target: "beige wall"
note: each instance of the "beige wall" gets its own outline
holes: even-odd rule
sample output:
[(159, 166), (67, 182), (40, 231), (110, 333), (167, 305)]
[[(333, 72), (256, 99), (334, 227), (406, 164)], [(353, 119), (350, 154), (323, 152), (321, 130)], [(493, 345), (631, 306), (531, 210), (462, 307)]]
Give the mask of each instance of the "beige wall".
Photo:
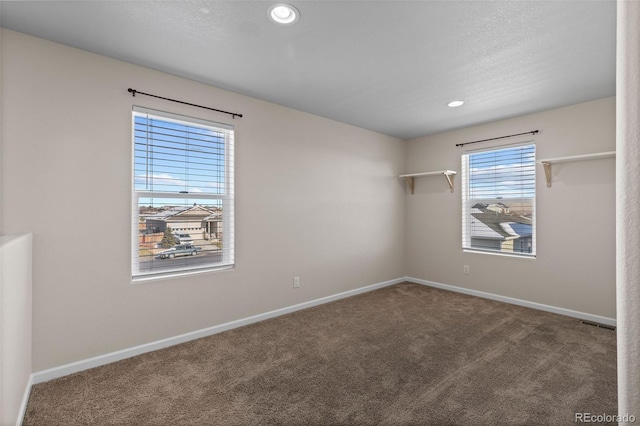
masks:
[(32, 268), (31, 261), (32, 237), (29, 233), (24, 235), (5, 235), (0, 237), (0, 425), (14, 425), (17, 420), (22, 418), (25, 398), (29, 391), (32, 369)]
[[(613, 159), (554, 165), (553, 188), (546, 188), (542, 168), (538, 168), (537, 259), (531, 260), (461, 252), (460, 175), (456, 177), (454, 194), (450, 193), (443, 176), (416, 178), (415, 195), (409, 195), (397, 174), (447, 169), (460, 170), (461, 150), (456, 143), (539, 129), (535, 137), (538, 159), (615, 150), (615, 99), (611, 98), (403, 142), (396, 139), (190, 81), (2, 29), (2, 190), (1, 229), (3, 233), (33, 232), (33, 326), (34, 372), (50, 368), (376, 283), (407, 276), (608, 317), (615, 317), (615, 175)], [(236, 270), (133, 285), (130, 278), (131, 110), (133, 104), (233, 124), (236, 129)], [(133, 98), (126, 92), (127, 87), (241, 113), (245, 116), (234, 120), (222, 115), (141, 96)], [(301, 276), (302, 288), (292, 289), (292, 276)], [(470, 265), (470, 276), (463, 275), (463, 265)]]
[[(372, 284), (404, 276), (404, 195), (401, 183), (395, 176), (403, 170), (405, 144), (397, 139), (136, 66), (5, 30), (2, 37), (2, 151), (2, 232), (7, 233), (33, 232), (33, 369), (37, 371), (169, 337)], [(236, 133), (236, 270), (132, 285), (130, 280), (131, 108), (136, 105), (235, 124)], [(237, 119), (203, 110), (126, 93), (129, 88), (245, 114)], [(292, 289), (292, 276), (301, 276), (301, 289)]]
[[(616, 208), (617, 238), (616, 242), (617, 254), (617, 309), (618, 317), (617, 340), (618, 413), (622, 415), (628, 414), (633, 415), (636, 419), (640, 417), (640, 216), (640, 182), (638, 178), (640, 170), (640, 90), (640, 35), (638, 31), (640, 24), (640, 3), (619, 0), (617, 6), (617, 55), (616, 74), (617, 114), (616, 171), (617, 187)], [(635, 424), (627, 420), (619, 422), (620, 426)]]
[[(533, 260), (476, 253), (464, 253), (461, 248), (461, 208), (460, 175), (456, 176), (455, 193), (450, 194), (443, 177), (416, 178), (415, 195), (406, 195), (407, 276), (612, 318), (615, 318), (615, 159), (599, 160), (553, 165), (553, 187), (547, 188), (542, 166), (537, 165), (537, 258)], [(412, 140), (407, 143), (405, 173), (450, 169), (460, 172), (462, 149), (455, 144), (540, 129), (539, 135), (502, 140), (501, 144), (535, 139), (538, 159), (550, 158), (615, 150), (615, 99), (614, 97)], [(470, 275), (463, 275), (463, 265), (470, 265)], [(472, 145), (476, 147), (493, 146), (496, 142)]]

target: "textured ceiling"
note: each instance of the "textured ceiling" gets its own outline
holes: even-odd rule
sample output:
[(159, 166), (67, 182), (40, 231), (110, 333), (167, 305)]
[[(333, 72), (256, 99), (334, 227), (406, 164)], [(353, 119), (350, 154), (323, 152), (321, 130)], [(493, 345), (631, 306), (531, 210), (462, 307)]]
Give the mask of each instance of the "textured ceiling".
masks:
[[(166, 72), (372, 130), (406, 139), (614, 95), (616, 1), (292, 1), (302, 14), (294, 26), (277, 26), (267, 18), (267, 8), (278, 1), (1, 1), (0, 6), (0, 26)], [(465, 99), (466, 105), (453, 109), (445, 105), (453, 99)]]

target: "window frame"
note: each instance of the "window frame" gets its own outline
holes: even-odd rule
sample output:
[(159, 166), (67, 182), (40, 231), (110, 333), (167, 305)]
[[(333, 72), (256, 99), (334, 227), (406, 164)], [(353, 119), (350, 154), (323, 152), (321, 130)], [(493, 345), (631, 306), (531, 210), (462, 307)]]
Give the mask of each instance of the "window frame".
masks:
[[(462, 227), (462, 248), (463, 252), (486, 254), (527, 259), (535, 259), (537, 255), (537, 219), (536, 215), (537, 195), (536, 170), (536, 155), (537, 147), (534, 139), (511, 144), (499, 145), (463, 151), (461, 158)], [(471, 177), (470, 166), (470, 157), (475, 154), (506, 150), (516, 148), (525, 148), (533, 146), (533, 158), (526, 167), (532, 167), (530, 175), (533, 186), (531, 197), (487, 197), (471, 198), (470, 181)], [(472, 210), (479, 201), (488, 205), (507, 204), (524, 200), (530, 201), (531, 217), (531, 252), (512, 251), (484, 248), (472, 245)], [(514, 239), (514, 247), (518, 239)]]
[[(202, 119), (138, 106), (133, 106), (131, 114), (132, 124), (131, 146), (132, 150), (131, 205), (132, 216), (131, 221), (132, 226), (131, 231), (132, 238), (131, 255), (131, 274), (133, 282), (150, 280), (215, 271), (233, 269), (235, 265), (235, 217), (234, 157), (235, 131), (232, 125)], [(211, 193), (191, 193), (154, 190), (142, 190), (136, 189), (136, 156), (135, 152), (136, 138), (136, 116), (150, 116), (156, 119), (175, 122), (185, 125), (201, 126), (224, 131), (224, 178), (223, 193), (219, 194)], [(223, 245), (221, 261), (202, 265), (188, 267), (165, 268), (156, 272), (141, 272), (139, 267), (140, 263), (139, 227), (141, 198), (155, 199), (173, 199), (191, 202), (197, 200), (221, 200)]]

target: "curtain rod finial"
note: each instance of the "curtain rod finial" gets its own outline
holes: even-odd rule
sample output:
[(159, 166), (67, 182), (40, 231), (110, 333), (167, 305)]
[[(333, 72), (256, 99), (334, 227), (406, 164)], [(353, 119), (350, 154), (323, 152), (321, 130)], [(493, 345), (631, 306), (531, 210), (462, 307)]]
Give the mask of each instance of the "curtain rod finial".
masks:
[(128, 92), (133, 94), (132, 95), (134, 98), (136, 94), (136, 90), (134, 89), (128, 88)]

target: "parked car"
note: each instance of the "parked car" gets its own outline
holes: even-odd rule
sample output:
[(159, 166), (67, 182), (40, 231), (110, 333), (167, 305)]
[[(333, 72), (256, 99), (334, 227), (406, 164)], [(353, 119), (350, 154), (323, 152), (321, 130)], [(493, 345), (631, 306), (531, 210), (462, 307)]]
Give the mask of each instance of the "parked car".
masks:
[(193, 243), (193, 239), (190, 235), (185, 233), (176, 232), (173, 234), (180, 244), (189, 244)]
[(160, 252), (155, 255), (155, 259), (165, 259), (167, 258), (172, 259), (176, 257), (185, 256), (194, 256), (198, 254), (198, 252), (202, 250), (200, 247), (195, 246), (191, 244), (180, 244), (166, 250)]

